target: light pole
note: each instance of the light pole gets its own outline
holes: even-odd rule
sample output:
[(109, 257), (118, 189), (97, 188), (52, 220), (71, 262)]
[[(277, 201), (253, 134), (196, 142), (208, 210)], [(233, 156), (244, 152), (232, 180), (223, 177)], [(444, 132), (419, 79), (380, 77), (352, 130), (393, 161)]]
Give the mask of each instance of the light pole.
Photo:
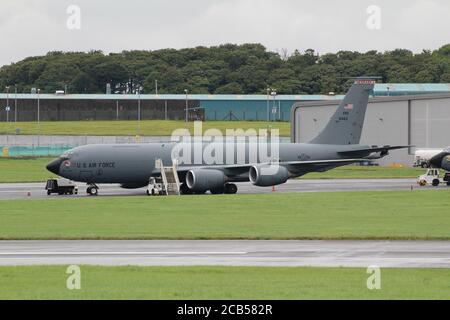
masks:
[(276, 121), (276, 114), (277, 110), (276, 103), (276, 99), (277, 93), (275, 89), (274, 88), (271, 94), (273, 98), (273, 106), (272, 113), (274, 114), (273, 119), (273, 121)]
[(141, 88), (139, 85), (138, 90), (138, 134), (140, 134), (141, 124), (140, 125), (141, 119)]
[(187, 89), (183, 90), (185, 91), (185, 99), (186, 97), (185, 104), (185, 122), (188, 123), (188, 91)]
[(155, 80), (155, 94), (158, 95), (158, 80)]
[(40, 126), (40, 89), (37, 89), (37, 113), (38, 131), (38, 147), (40, 144), (40, 131), (41, 133)]
[(269, 88), (267, 88), (267, 122), (270, 122), (270, 100), (269, 102), (270, 97), (270, 93), (271, 89)]
[(40, 125), (40, 89), (37, 89), (37, 116), (38, 128)]
[(17, 84), (15, 84), (15, 115), (14, 113), (15, 122), (17, 122)]
[(9, 121), (9, 113), (10, 109), (9, 104), (9, 91), (10, 87), (8, 86), (6, 86), (7, 98), (6, 109), (7, 117), (6, 121), (7, 120), (8, 123)]

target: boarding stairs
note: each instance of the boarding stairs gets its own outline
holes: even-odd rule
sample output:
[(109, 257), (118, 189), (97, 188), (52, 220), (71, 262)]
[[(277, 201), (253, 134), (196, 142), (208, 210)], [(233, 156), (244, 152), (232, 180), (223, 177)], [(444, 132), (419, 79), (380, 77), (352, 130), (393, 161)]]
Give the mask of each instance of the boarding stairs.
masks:
[(155, 164), (155, 168), (161, 170), (161, 175), (163, 187), (166, 195), (180, 195), (180, 183), (178, 175), (178, 162), (174, 159), (171, 167), (164, 167), (163, 161), (161, 159), (157, 159)]

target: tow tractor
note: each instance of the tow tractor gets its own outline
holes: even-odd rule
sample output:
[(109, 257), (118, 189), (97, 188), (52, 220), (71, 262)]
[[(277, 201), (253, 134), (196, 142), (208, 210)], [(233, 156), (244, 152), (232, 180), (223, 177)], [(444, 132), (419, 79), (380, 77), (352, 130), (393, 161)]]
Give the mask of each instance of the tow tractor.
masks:
[(446, 183), (448, 187), (449, 185), (450, 187), (450, 173), (446, 173), (442, 181), (440, 177), (440, 173), (439, 169), (428, 169), (426, 174), (422, 175), (418, 177), (417, 182), (420, 186), (424, 186), (431, 185), (435, 187), (437, 187), (442, 183)]
[(165, 195), (167, 194), (163, 183), (162, 178), (156, 179), (158, 178), (152, 177), (151, 177), (149, 181), (149, 184), (147, 190), (147, 195), (152, 196)]
[(49, 179), (47, 181), (45, 189), (47, 190), (47, 195), (52, 195), (50, 194), (56, 193), (59, 195), (69, 195), (78, 194), (78, 186), (72, 181), (65, 179)]

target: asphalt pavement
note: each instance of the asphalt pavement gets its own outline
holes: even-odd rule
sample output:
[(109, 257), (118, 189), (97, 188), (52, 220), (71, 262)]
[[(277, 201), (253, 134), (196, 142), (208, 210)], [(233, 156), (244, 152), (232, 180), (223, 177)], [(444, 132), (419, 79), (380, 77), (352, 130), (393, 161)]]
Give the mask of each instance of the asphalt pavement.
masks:
[(401, 268), (450, 268), (450, 241), (239, 241), (136, 241), (0, 241), (0, 265), (68, 265), (66, 264), (117, 266), (123, 265), (156, 266), (272, 266), (356, 267), (366, 268), (370, 266)]
[[(290, 180), (285, 184), (276, 187), (275, 192), (281, 193), (330, 192), (349, 191), (347, 192), (368, 191), (390, 191), (418, 189), (425, 190), (436, 189), (435, 187), (418, 187), (415, 179), (315, 179), (296, 179)], [(45, 182), (40, 183), (7, 183), (0, 184), (0, 200), (23, 199), (32, 199), (47, 198), (51, 199), (70, 198), (82, 198), (87, 196), (86, 191), (86, 185), (79, 183), (79, 194), (74, 196), (59, 196), (57, 195), (47, 196), (45, 189)], [(141, 196), (146, 194), (146, 189), (129, 190), (123, 189), (118, 185), (100, 185), (99, 196)], [(272, 188), (262, 188), (254, 186), (249, 183), (238, 183), (239, 194), (256, 194), (273, 193)], [(446, 186), (442, 185), (438, 189), (450, 189)]]

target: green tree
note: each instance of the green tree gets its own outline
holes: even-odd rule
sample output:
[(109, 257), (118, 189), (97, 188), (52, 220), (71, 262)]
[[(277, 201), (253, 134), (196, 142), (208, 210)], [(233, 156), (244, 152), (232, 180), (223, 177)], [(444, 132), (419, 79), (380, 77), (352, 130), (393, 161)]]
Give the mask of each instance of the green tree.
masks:
[(27, 91), (34, 87), (38, 87), (49, 93), (62, 89), (67, 85), (71, 93), (93, 93), (104, 92), (107, 82), (111, 84), (116, 93), (135, 92), (139, 86), (144, 86), (144, 92), (151, 93), (155, 92), (155, 81), (158, 80), (159, 93), (183, 93), (186, 88), (192, 93), (220, 93), (265, 94), (267, 87), (275, 87), (280, 93), (299, 94), (314, 94), (331, 92), (344, 93), (349, 86), (348, 77), (367, 76), (381, 76), (384, 82), (449, 82), (450, 66), (450, 43), (434, 51), (424, 50), (417, 54), (403, 48), (385, 52), (370, 51), (363, 53), (352, 51), (342, 51), (320, 55), (311, 48), (302, 52), (296, 50), (288, 59), (268, 50), (260, 44), (226, 44), (218, 46), (189, 48), (179, 50), (171, 49), (164, 49), (152, 51), (138, 50), (107, 54), (100, 51), (80, 52), (50, 52), (44, 56), (30, 57), (16, 63), (0, 68), (0, 87), (18, 85), (19, 91)]

